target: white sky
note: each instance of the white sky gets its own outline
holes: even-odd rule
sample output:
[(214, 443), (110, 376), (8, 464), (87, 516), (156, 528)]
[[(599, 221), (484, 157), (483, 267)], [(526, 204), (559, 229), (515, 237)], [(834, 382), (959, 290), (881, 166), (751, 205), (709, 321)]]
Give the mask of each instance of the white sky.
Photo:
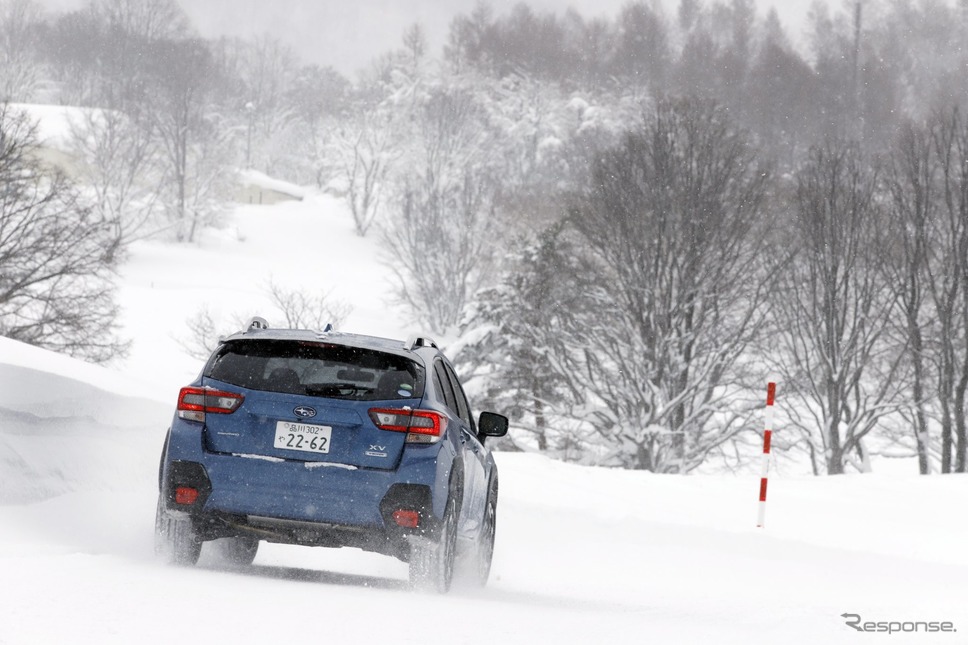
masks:
[[(376, 56), (399, 46), (404, 28), (416, 22), (422, 24), (427, 32), (432, 51), (436, 56), (445, 42), (450, 22), (456, 14), (471, 12), (478, 0), (272, 0), (179, 0), (203, 36), (234, 35), (245, 36), (269, 33), (288, 43), (304, 61), (332, 66), (350, 77)], [(538, 11), (553, 11), (561, 13), (571, 6), (587, 17), (614, 16), (630, 0), (528, 0), (528, 4)], [(795, 40), (799, 40), (802, 24), (812, 0), (756, 0), (763, 15), (771, 5), (776, 7), (789, 35)], [(37, 0), (42, 5), (51, 9), (70, 9), (87, 5), (86, 0)], [(507, 13), (519, 0), (489, 0), (497, 15)], [(663, 0), (670, 11), (678, 4), (678, 0)], [(838, 4), (844, 0), (825, 0), (832, 4)]]

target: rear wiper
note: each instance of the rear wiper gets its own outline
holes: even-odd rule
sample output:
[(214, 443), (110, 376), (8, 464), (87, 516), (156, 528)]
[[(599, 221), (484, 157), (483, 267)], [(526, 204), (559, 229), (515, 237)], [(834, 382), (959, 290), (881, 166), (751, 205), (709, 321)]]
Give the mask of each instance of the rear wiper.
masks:
[(306, 388), (306, 394), (313, 396), (326, 396), (330, 397), (345, 396), (349, 396), (364, 392), (370, 391), (370, 388), (350, 383), (334, 383), (332, 384), (308, 385)]

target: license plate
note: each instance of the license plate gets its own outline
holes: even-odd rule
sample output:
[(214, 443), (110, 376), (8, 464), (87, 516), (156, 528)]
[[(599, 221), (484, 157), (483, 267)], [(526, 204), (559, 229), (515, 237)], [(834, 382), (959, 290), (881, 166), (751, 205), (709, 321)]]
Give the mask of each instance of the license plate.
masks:
[(330, 447), (332, 428), (328, 426), (315, 425), (283, 421), (277, 421), (274, 446), (279, 449), (292, 450), (325, 454), (330, 452)]

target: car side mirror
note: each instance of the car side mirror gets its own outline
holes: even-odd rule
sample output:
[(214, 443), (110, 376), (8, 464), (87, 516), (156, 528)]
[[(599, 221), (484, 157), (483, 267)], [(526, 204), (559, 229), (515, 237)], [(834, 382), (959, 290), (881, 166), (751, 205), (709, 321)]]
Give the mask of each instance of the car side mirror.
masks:
[(496, 413), (484, 411), (480, 415), (478, 423), (478, 435), (483, 443), (485, 437), (500, 437), (506, 435), (508, 431), (509, 423), (508, 418), (502, 415)]

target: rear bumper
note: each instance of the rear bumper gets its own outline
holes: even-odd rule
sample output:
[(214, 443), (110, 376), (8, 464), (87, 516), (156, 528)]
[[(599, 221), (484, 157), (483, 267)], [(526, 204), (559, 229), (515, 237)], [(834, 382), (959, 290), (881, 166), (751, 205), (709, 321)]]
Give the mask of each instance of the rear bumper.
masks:
[[(173, 425), (164, 462), (163, 483), (169, 510), (187, 513), (193, 517), (204, 540), (245, 532), (272, 541), (329, 546), (351, 545), (367, 548), (366, 543), (392, 541), (410, 534), (434, 531), (446, 501), (450, 459), (441, 459), (442, 445), (419, 446), (407, 451), (396, 470), (381, 470), (289, 460), (285, 461), (208, 452), (203, 447), (200, 425), (177, 420)], [(391, 520), (393, 511), (404, 508), (421, 512), (421, 523), (418, 529), (403, 529)], [(179, 486), (191, 486), (203, 490), (196, 503), (188, 506), (176, 504), (174, 492)]]
[(424, 537), (434, 536), (439, 529), (437, 522), (428, 523), (417, 529), (407, 529), (388, 523), (386, 527), (364, 527), (300, 521), (251, 515), (234, 515), (221, 512), (202, 512), (192, 516), (193, 527), (199, 539), (204, 541), (227, 537), (244, 536), (271, 542), (319, 547), (354, 547), (393, 556), (405, 561), (409, 561), (410, 549), (410, 538), (415, 536)]

